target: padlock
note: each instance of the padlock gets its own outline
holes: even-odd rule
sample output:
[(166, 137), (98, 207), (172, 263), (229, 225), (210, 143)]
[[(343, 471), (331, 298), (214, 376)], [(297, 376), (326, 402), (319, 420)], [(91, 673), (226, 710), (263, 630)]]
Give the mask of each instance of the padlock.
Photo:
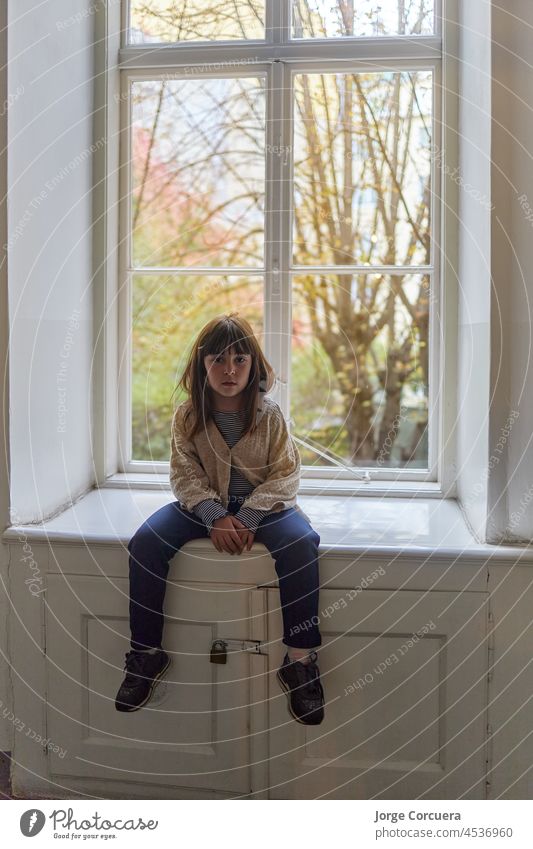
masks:
[(210, 658), (210, 662), (220, 664), (227, 664), (227, 657), (226, 644), (224, 640), (215, 640), (212, 645), (211, 649)]

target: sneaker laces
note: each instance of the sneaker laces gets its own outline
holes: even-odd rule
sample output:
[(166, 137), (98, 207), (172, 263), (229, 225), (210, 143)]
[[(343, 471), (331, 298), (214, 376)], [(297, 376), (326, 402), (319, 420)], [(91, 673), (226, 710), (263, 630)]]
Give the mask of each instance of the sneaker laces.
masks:
[(310, 696), (319, 700), (323, 698), (323, 689), (319, 678), (319, 674), (318, 670), (315, 665), (314, 670), (308, 670), (313, 673), (313, 677), (309, 679), (306, 688), (306, 692)]
[(298, 688), (305, 688), (306, 696), (308, 693), (310, 697), (320, 700), (324, 698), (323, 689), (320, 680), (319, 671), (316, 662), (317, 656), (316, 652), (312, 652), (309, 656), (311, 660), (305, 664), (298, 661), (294, 661), (299, 665), (294, 667), (298, 672), (298, 679), (302, 678), (302, 683), (298, 685)]
[[(138, 652), (135, 650), (131, 650), (126, 653), (125, 659), (124, 670), (127, 674), (125, 683), (128, 684), (136, 683), (136, 679), (139, 677), (147, 677), (143, 669), (144, 658), (142, 653)], [(146, 655), (144, 656), (148, 657), (151, 655)]]

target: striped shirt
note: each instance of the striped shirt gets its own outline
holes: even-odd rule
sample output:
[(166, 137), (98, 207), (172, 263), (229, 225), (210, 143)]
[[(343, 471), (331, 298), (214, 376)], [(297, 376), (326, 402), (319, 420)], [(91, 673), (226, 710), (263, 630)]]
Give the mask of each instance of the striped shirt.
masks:
[[(249, 508), (243, 505), (244, 500), (256, 487), (232, 464), (228, 489), (228, 496), (229, 502), (237, 502), (241, 505), (235, 515), (244, 525), (255, 533), (260, 522), (270, 511)], [(230, 449), (238, 442), (242, 435), (244, 411), (213, 411), (213, 418), (217, 427)], [(215, 521), (219, 518), (228, 515), (229, 511), (224, 508), (220, 502), (213, 499), (206, 499), (195, 505), (193, 511), (202, 521), (210, 532)]]

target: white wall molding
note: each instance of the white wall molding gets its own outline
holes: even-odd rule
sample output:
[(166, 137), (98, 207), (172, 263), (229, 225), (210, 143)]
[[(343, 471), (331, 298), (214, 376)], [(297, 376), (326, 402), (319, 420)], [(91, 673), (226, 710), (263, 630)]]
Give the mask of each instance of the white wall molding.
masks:
[(533, 165), (532, 145), (533, 133), (533, 71), (531, 61), (531, 50), (533, 27), (533, 5), (527, 0), (511, 0), (504, 4), (492, 1), (492, 144), (491, 161), (493, 209), (491, 240), (492, 293), (490, 449), (489, 456), (497, 457), (489, 475), (487, 537), (490, 542), (524, 543), (533, 540), (533, 433), (531, 414), (533, 407), (533, 373), (531, 367), (533, 311)]

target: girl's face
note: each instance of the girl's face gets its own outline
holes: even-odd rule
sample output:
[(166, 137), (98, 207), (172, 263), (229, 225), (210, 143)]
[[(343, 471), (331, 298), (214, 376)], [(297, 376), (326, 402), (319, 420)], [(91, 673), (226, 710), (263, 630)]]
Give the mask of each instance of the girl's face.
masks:
[(206, 369), (208, 383), (214, 394), (216, 400), (234, 398), (244, 390), (248, 382), (252, 361), (251, 354), (240, 354), (235, 352), (234, 345), (231, 348), (218, 355), (205, 355), (204, 360), (204, 365)]

